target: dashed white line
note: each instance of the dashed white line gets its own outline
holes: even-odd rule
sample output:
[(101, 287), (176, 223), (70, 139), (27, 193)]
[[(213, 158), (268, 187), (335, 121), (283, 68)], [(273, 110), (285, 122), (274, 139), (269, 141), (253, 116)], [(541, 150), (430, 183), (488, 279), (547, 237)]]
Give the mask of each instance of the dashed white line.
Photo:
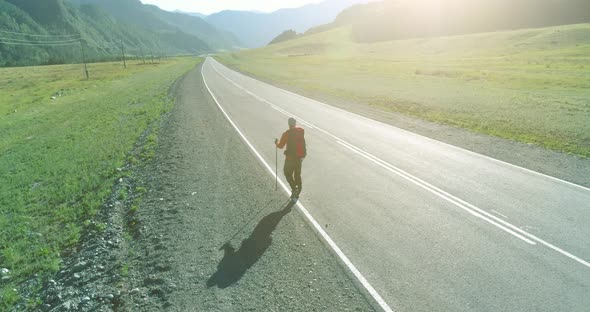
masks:
[[(297, 205), (300, 210), (307, 219), (312, 225), (315, 230), (325, 241), (332, 249), (339, 258), (357, 279), (360, 283), (368, 292), (382, 309), (386, 312), (393, 312), (389, 306), (380, 295), (372, 286), (349, 259), (342, 251), (302, 204), (298, 201)], [(225, 111), (209, 87), (202, 69), (201, 70), (201, 74), (206, 88), (223, 114), (247, 145), (254, 153), (262, 164), (265, 166), (272, 176), (276, 178), (276, 175), (272, 167), (266, 162), (262, 156), (254, 147)], [(279, 183), (285, 192), (289, 193), (289, 189), (283, 181), (279, 179)]]
[(305, 121), (300, 119), (300, 120), (297, 121), (302, 123), (301, 124), (305, 125), (307, 128), (311, 129), (315, 129), (315, 127), (309, 123)]
[(276, 106), (271, 104), (271, 107), (274, 109), (287, 116), (292, 116), (289, 113), (280, 108)]
[(490, 211), (498, 215), (503, 217), (503, 218), (507, 219), (509, 218), (505, 215), (496, 211), (497, 210), (492, 210)]

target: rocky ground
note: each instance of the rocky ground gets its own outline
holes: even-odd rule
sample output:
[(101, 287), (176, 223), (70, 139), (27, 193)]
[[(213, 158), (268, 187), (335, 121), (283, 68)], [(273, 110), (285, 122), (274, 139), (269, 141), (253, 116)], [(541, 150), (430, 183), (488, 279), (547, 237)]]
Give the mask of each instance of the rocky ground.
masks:
[[(177, 97), (176, 108), (164, 118), (153, 158), (143, 164), (120, 169), (127, 174), (113, 187), (113, 195), (95, 221), (90, 225), (79, 248), (65, 258), (65, 268), (48, 281), (33, 280), (20, 291), (32, 295), (17, 308), (23, 310), (34, 301), (40, 302), (43, 311), (357, 311), (371, 311), (375, 308), (330, 251), (317, 237), (284, 193), (275, 191), (274, 179), (265, 171), (224, 118), (204, 88), (199, 69), (195, 69), (176, 84), (171, 94)], [(41, 296), (33, 300), (36, 289), (41, 291)], [(121, 199), (121, 189), (129, 195)]]

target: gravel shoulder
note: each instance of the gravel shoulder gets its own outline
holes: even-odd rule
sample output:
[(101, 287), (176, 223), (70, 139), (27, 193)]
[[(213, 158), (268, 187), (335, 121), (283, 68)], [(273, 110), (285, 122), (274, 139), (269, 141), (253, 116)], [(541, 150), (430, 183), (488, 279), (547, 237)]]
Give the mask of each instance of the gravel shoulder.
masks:
[(137, 236), (130, 243), (130, 256), (128, 276), (122, 286), (125, 290), (118, 306), (120, 310), (158, 311), (162, 309), (172, 311), (372, 311), (373, 307), (326, 246), (320, 241), (295, 208), (288, 205), (286, 194), (274, 191), (274, 180), (262, 167), (221, 114), (204, 88), (199, 68), (190, 72), (176, 85), (177, 104), (161, 130), (154, 160), (138, 174), (147, 191), (136, 214)]
[(339, 108), (400, 128), (483, 155), (547, 175), (590, 188), (590, 160), (579, 156), (554, 151), (532, 144), (526, 144), (519, 142), (474, 132), (465, 129), (424, 120), (394, 112), (386, 111), (379, 108), (329, 95), (300, 88), (270, 80), (238, 69), (227, 64), (223, 64), (234, 70), (256, 79), (289, 91), (294, 92)]

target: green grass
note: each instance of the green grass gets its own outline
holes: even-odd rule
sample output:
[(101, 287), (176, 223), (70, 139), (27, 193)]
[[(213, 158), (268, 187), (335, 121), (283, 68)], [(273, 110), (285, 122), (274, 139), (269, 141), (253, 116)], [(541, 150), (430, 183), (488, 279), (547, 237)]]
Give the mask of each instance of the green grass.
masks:
[[(0, 286), (0, 311), (10, 307), (20, 296), (12, 290), (35, 273), (42, 275), (60, 269), (60, 257), (71, 250), (79, 240), (85, 221), (93, 217), (111, 190), (113, 183), (122, 174), (116, 169), (123, 166), (136, 141), (148, 126), (173, 106), (173, 100), (168, 97), (168, 89), (174, 81), (196, 65), (199, 60), (192, 58), (179, 58), (155, 65), (131, 65), (124, 71), (120, 63), (102, 63), (89, 65), (91, 80), (83, 80), (81, 66), (72, 65), (0, 69), (0, 181), (0, 268), (8, 268), (11, 272), (11, 279)], [(52, 100), (51, 96), (60, 91), (61, 95)], [(128, 195), (123, 192), (117, 195), (124, 198)], [(156, 144), (152, 137), (150, 144)]]
[(484, 133), (528, 143), (534, 143), (545, 147), (586, 157), (590, 157), (590, 24), (436, 38), (392, 41), (370, 44), (359, 44), (351, 41), (349, 28), (341, 28), (274, 45), (261, 49), (224, 54), (217, 57), (221, 62), (247, 73), (279, 83), (310, 95), (321, 94), (344, 99), (437, 122), (453, 125)]

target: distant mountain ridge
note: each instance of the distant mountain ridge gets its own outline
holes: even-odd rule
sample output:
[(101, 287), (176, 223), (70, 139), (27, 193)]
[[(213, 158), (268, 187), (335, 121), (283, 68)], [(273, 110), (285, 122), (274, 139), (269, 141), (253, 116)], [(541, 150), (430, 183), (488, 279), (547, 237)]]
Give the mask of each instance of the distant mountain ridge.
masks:
[(327, 0), (317, 4), (310, 4), (299, 8), (289, 9), (283, 9), (270, 13), (260, 13), (244, 11), (224, 11), (207, 16), (205, 20), (217, 28), (232, 32), (236, 35), (245, 46), (251, 48), (265, 46), (284, 31), (290, 29), (300, 33), (305, 31), (312, 27), (332, 22), (342, 10), (356, 4), (369, 2), (375, 0)]
[(180, 10), (176, 10), (172, 12), (175, 13), (179, 13), (188, 15), (193, 16), (199, 17), (200, 18), (205, 19), (208, 15), (196, 12), (188, 12)]
[(201, 18), (197, 16), (181, 13), (171, 12), (163, 10), (153, 5), (146, 5), (138, 0), (69, 0), (76, 4), (91, 4), (103, 8), (119, 20), (141, 26), (152, 31), (161, 32), (181, 31), (195, 36), (207, 43), (212, 50), (237, 48), (241, 45), (238, 39), (232, 34), (212, 26)]

